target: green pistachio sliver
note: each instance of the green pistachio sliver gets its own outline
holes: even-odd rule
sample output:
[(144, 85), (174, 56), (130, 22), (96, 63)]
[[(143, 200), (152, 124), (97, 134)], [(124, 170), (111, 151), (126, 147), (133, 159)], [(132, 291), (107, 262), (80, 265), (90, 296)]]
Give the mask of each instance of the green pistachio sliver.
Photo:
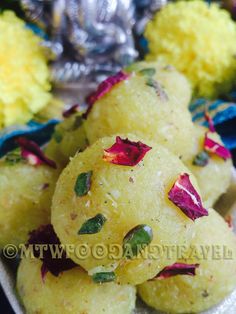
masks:
[(9, 165), (13, 165), (20, 162), (24, 160), (21, 155), (21, 150), (18, 148), (8, 153), (7, 154), (5, 157), (5, 162), (9, 164)]
[(141, 224), (130, 230), (126, 235), (123, 240), (123, 248), (124, 256), (129, 259), (138, 255), (146, 246), (150, 244), (153, 238), (153, 234), (152, 229), (151, 227), (147, 225)]
[(168, 96), (164, 90), (157, 81), (152, 78), (153, 77), (148, 77), (146, 81), (146, 85), (153, 88), (158, 96), (162, 99), (160, 100), (166, 101), (168, 100)]
[(154, 76), (156, 73), (156, 69), (154, 68), (144, 68), (143, 70), (142, 68), (139, 72), (140, 74), (145, 76), (150, 77)]
[(83, 122), (83, 119), (81, 115), (77, 115), (75, 118), (73, 123), (70, 129), (70, 131), (74, 131), (78, 129), (78, 128), (82, 126)]
[(130, 73), (135, 72), (138, 70), (138, 65), (136, 63), (132, 63), (134, 64), (131, 64), (124, 68), (124, 70), (126, 73)]
[(210, 156), (209, 155), (206, 151), (203, 151), (201, 152), (195, 156), (194, 160), (193, 161), (193, 165), (200, 166), (198, 167), (203, 167), (207, 165), (209, 161)]
[(60, 143), (62, 141), (63, 137), (61, 133), (57, 131), (56, 130), (53, 134), (53, 139), (57, 142), (55, 143)]
[(101, 214), (97, 214), (97, 215), (89, 219), (85, 222), (83, 224), (78, 232), (78, 234), (95, 234), (101, 231), (102, 228), (106, 221), (106, 217), (105, 216)]
[(85, 172), (78, 175), (74, 188), (74, 190), (77, 196), (80, 197), (84, 196), (85, 195), (89, 192), (91, 185), (91, 183), (92, 171), (88, 171), (90, 172)]
[(114, 281), (116, 278), (116, 276), (114, 272), (102, 272), (98, 273), (95, 273), (92, 277), (93, 281), (96, 283), (105, 283)]

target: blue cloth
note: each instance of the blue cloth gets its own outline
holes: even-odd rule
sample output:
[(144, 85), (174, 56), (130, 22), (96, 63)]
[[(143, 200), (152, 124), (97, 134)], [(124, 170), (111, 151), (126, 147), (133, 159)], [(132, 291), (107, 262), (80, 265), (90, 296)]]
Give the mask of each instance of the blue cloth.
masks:
[(218, 100), (210, 101), (202, 98), (194, 100), (191, 104), (189, 108), (192, 115), (193, 122), (197, 123), (204, 126), (208, 127), (208, 123), (205, 117), (205, 110), (212, 117), (216, 131), (220, 134), (225, 145), (229, 149), (236, 149), (236, 103), (232, 102), (228, 102), (224, 100)]
[(23, 136), (34, 141), (40, 145), (42, 145), (48, 141), (51, 137), (55, 127), (58, 124), (59, 120), (51, 119), (53, 120), (50, 120), (45, 123), (39, 123), (35, 121), (31, 120), (27, 125), (14, 126), (4, 129), (0, 132), (0, 157), (3, 157), (6, 153), (10, 151), (16, 147), (15, 140), (18, 137)]

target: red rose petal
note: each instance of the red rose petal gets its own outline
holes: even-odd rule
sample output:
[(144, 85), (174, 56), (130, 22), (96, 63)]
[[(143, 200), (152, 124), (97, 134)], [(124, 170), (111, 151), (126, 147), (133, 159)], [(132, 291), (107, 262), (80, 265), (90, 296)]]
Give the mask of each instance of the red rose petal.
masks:
[(207, 120), (209, 127), (210, 132), (212, 132), (212, 133), (216, 132), (214, 125), (213, 119), (212, 118), (206, 110), (205, 112), (205, 119)]
[[(42, 225), (37, 229), (30, 232), (30, 237), (28, 241), (27, 246), (31, 245), (34, 255), (34, 257), (42, 260), (41, 273), (43, 282), (48, 271), (53, 275), (57, 276), (62, 272), (73, 268), (79, 266), (72, 261), (72, 260), (67, 257), (66, 252), (62, 249), (60, 245), (61, 245), (60, 241), (55, 232), (52, 225), (48, 224), (49, 225)], [(39, 250), (39, 245), (42, 245), (43, 250)], [(56, 252), (59, 254), (56, 257)]]
[(164, 279), (175, 276), (180, 275), (184, 275), (195, 276), (196, 274), (196, 270), (199, 266), (199, 264), (192, 264), (176, 263), (172, 264), (174, 265), (168, 266), (166, 267), (155, 276), (152, 280), (155, 279)]
[(91, 110), (94, 103), (101, 98), (111, 90), (113, 86), (127, 79), (130, 75), (125, 73), (122, 70), (115, 75), (109, 77), (101, 83), (99, 85), (96, 91), (89, 95), (86, 100), (89, 106), (86, 112), (83, 116), (85, 118), (87, 118), (88, 115)]
[(230, 159), (232, 157), (230, 152), (227, 148), (220, 144), (215, 141), (209, 137), (209, 132), (208, 132), (205, 134), (204, 145), (205, 150), (209, 152), (217, 155), (222, 158), (226, 160), (226, 159)]
[(208, 211), (203, 207), (201, 199), (198, 193), (193, 186), (191, 182), (187, 173), (181, 174), (171, 189), (168, 194), (169, 199), (185, 213), (190, 219), (194, 220), (200, 217), (204, 216), (208, 216)]
[(70, 116), (79, 111), (79, 106), (80, 108), (79, 104), (74, 104), (76, 105), (71, 106), (69, 109), (64, 111), (63, 113), (63, 117), (66, 118), (70, 117)]
[(27, 160), (31, 165), (38, 165), (45, 164), (53, 168), (57, 168), (56, 163), (52, 160), (46, 157), (42, 150), (40, 148), (36, 143), (25, 138), (21, 137), (22, 138), (18, 138), (16, 141), (21, 149), (21, 156)]
[(116, 138), (116, 143), (114, 144), (109, 148), (105, 150), (104, 149), (104, 153), (103, 160), (114, 164), (128, 166), (134, 166), (138, 164), (144, 157), (145, 155), (151, 148), (145, 144), (139, 141), (140, 142), (134, 142), (130, 141), (127, 139), (121, 139), (118, 135)]

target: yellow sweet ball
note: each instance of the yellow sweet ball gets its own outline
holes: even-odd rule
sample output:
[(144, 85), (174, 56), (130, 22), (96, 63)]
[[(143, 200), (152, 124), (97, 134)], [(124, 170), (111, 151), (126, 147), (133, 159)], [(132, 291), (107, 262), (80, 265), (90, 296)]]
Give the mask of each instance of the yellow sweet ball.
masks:
[(147, 304), (159, 310), (170, 313), (198, 313), (208, 309), (217, 304), (227, 296), (236, 286), (236, 238), (232, 231), (220, 215), (211, 208), (208, 217), (202, 217), (196, 221), (196, 232), (190, 247), (189, 251), (186, 255), (187, 258), (178, 262), (188, 264), (199, 264), (195, 276), (183, 275), (177, 275), (172, 277), (159, 279), (147, 282), (139, 286), (138, 290), (141, 297)]
[(62, 167), (66, 166), (70, 159), (70, 158), (74, 156), (76, 152), (85, 150), (84, 149), (88, 146), (88, 142), (81, 114), (77, 113), (79, 114), (75, 114), (59, 123), (55, 128), (52, 138), (49, 142), (45, 150), (47, 156), (53, 160)]
[[(205, 206), (208, 208), (213, 206), (220, 196), (226, 192), (229, 187), (231, 178), (232, 169), (233, 167), (232, 160), (230, 159), (225, 160), (215, 154), (211, 154), (205, 155), (204, 148), (204, 142), (205, 134), (209, 130), (201, 126), (195, 126), (195, 135), (193, 139), (195, 145), (192, 151), (192, 157), (184, 163), (194, 175), (197, 180)], [(218, 143), (223, 145), (219, 135), (215, 133), (210, 136)], [(206, 157), (206, 163), (204, 166), (204, 160), (201, 159)], [(196, 160), (200, 157), (200, 161)], [(203, 164), (200, 164), (202, 160)]]
[(44, 314), (63, 314), (67, 313), (74, 314), (111, 314), (115, 313), (120, 314), (131, 314), (135, 307), (136, 292), (135, 287), (128, 285), (119, 285), (111, 282), (102, 284), (95, 284), (86, 272), (78, 267), (64, 272), (57, 277), (54, 276), (48, 272), (43, 282), (41, 275), (41, 268), (42, 262), (37, 259), (24, 258), (21, 262), (18, 270), (17, 279), (17, 290), (20, 298), (25, 308), (27, 314), (39, 313)]
[(130, 66), (125, 70), (132, 72), (132, 71), (141, 73), (147, 71), (154, 71), (153, 77), (158, 81), (167, 93), (169, 97), (173, 98), (173, 101), (177, 103), (175, 104), (181, 106), (184, 108), (188, 107), (191, 100), (192, 94), (192, 89), (189, 81), (183, 74), (179, 72), (171, 65), (153, 61), (142, 61), (135, 63)]
[[(131, 166), (110, 163), (108, 159), (114, 155), (105, 155), (104, 150), (112, 146), (117, 140), (113, 137), (102, 138), (74, 157), (63, 171), (58, 181), (53, 199), (51, 220), (54, 228), (62, 244), (70, 244), (75, 248), (73, 252), (68, 252), (72, 260), (88, 271), (91, 275), (98, 272), (109, 270), (115, 272), (117, 283), (139, 284), (153, 277), (163, 267), (176, 260), (175, 256), (169, 256), (164, 252), (165, 246), (180, 245), (189, 245), (194, 228), (194, 224), (190, 218), (184, 214), (182, 210), (173, 204), (168, 198), (168, 193), (180, 174), (189, 172), (179, 159), (162, 146), (147, 142), (134, 135), (127, 135), (130, 141), (139, 141), (143, 143), (128, 145), (129, 156), (134, 156), (132, 152), (133, 146), (145, 144), (152, 147), (138, 164)], [(134, 240), (136, 236), (142, 238), (143, 250), (134, 252), (126, 252), (126, 240), (130, 237)], [(190, 174), (191, 181), (198, 191), (195, 178)], [(121, 150), (126, 136), (122, 136)]]
[(218, 5), (213, 3), (209, 4), (203, 1), (178, 1), (180, 2), (170, 3), (159, 12), (155, 16), (147, 25), (145, 33), (149, 46), (149, 52), (146, 56), (147, 60), (159, 60), (165, 63), (173, 65), (189, 79), (197, 95), (212, 98), (228, 91), (231, 87), (235, 80), (236, 61), (235, 57), (236, 49), (236, 25), (231, 19), (229, 14), (226, 10), (220, 9)]
[[(145, 74), (132, 73), (127, 79), (113, 86), (111, 90), (93, 104), (91, 111), (88, 114), (85, 124), (85, 128), (88, 140), (91, 143), (102, 137), (116, 134), (129, 133), (133, 133), (141, 137), (156, 141), (168, 148), (171, 152), (184, 159), (188, 158), (194, 130), (190, 114), (187, 108), (183, 109), (182, 106), (178, 106), (172, 97), (164, 91), (159, 82)], [(152, 86), (153, 81), (154, 87)]]
[(44, 55), (43, 49), (40, 45), (41, 39), (35, 35), (32, 31), (26, 28), (24, 21), (16, 17), (13, 11), (5, 11), (0, 16), (0, 62), (1, 66), (0, 77), (0, 127), (3, 127), (18, 123), (24, 123), (31, 119), (33, 115), (47, 105), (51, 97), (49, 92), (50, 88), (49, 79), (49, 72), (46, 59)]
[(9, 244), (17, 245), (26, 243), (28, 239), (28, 233), (42, 224), (46, 224), (50, 222), (50, 212), (51, 202), (54, 190), (59, 173), (58, 171), (45, 165), (41, 165), (36, 167), (21, 161), (14, 164), (10, 164), (4, 160), (0, 160), (0, 249)]

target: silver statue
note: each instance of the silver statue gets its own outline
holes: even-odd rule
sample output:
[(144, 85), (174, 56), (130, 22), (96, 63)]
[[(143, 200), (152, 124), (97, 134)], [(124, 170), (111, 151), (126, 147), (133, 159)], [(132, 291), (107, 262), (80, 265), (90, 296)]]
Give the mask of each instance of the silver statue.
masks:
[(132, 62), (138, 55), (134, 47), (134, 41), (132, 31), (135, 21), (134, 16), (135, 12), (135, 8), (132, 0), (26, 0), (20, 0), (29, 20), (37, 23), (49, 36), (49, 40), (42, 43), (53, 53), (55, 61), (52, 66), (52, 75), (55, 82), (62, 82), (75, 81), (84, 77), (100, 79), (115, 72), (123, 66)]

